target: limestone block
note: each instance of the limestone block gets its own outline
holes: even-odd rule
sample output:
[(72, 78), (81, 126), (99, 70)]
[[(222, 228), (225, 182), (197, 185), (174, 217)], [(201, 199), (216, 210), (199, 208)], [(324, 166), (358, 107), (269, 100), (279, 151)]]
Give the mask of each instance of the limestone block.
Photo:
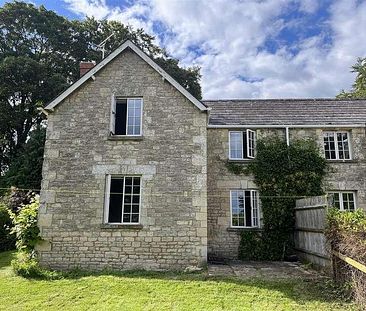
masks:
[(53, 215), (49, 213), (40, 213), (38, 217), (38, 226), (41, 227), (50, 227), (52, 224), (52, 219)]

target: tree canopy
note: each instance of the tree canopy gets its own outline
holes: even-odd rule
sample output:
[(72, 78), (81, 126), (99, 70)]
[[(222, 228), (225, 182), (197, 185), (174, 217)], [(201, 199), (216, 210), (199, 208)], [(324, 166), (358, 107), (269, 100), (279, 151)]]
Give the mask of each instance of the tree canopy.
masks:
[[(167, 56), (165, 50), (154, 44), (154, 37), (148, 34), (142, 29), (135, 30), (117, 21), (97, 20), (93, 18), (87, 18), (83, 20), (69, 20), (42, 6), (37, 7), (29, 3), (16, 1), (4, 4), (0, 9), (0, 187), (18, 186), (19, 177), (14, 179), (15, 169), (18, 165), (33, 165), (29, 159), (25, 160), (22, 154), (28, 148), (34, 150), (44, 145), (39, 146), (37, 139), (44, 139), (43, 135), (35, 135), (35, 139), (29, 140), (30, 132), (42, 126), (44, 117), (37, 109), (44, 106), (79, 77), (79, 61), (84, 60), (101, 61), (101, 54), (98, 44), (113, 33), (112, 38), (106, 42), (106, 56), (128, 38), (132, 41), (151, 57), (190, 92), (196, 98), (201, 99), (200, 77), (199, 68), (180, 68), (178, 60)], [(41, 176), (37, 173), (34, 181), (30, 183), (22, 183), (22, 187), (40, 187)], [(36, 147), (30, 147), (29, 143), (36, 143)], [(39, 171), (39, 165), (34, 163), (35, 169)], [(27, 167), (19, 170), (26, 171), (32, 168)], [(9, 173), (13, 178), (8, 178)], [(17, 166), (11, 164), (16, 162)]]
[(360, 98), (365, 99), (366, 97), (366, 57), (364, 58), (359, 57), (361, 58), (358, 58), (356, 64), (353, 65), (352, 68), (351, 72), (357, 73), (356, 78), (351, 90), (348, 92), (342, 90), (340, 94), (337, 95), (337, 98), (351, 99), (355, 99)]

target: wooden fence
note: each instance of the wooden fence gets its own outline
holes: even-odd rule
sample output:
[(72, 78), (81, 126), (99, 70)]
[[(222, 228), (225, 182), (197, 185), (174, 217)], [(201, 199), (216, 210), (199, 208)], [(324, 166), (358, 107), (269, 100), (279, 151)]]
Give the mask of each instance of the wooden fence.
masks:
[(328, 202), (326, 196), (319, 196), (296, 200), (295, 216), (296, 220), (294, 239), (295, 243), (295, 248), (300, 258), (304, 259), (324, 269), (331, 269), (331, 257), (326, 246), (326, 239), (324, 233), (326, 218), (326, 211), (328, 206)]

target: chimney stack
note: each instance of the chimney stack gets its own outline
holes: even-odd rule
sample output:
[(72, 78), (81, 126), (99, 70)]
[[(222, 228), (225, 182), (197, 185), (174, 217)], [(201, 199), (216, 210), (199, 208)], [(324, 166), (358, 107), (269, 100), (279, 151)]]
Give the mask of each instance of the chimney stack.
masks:
[(91, 69), (95, 66), (95, 62), (94, 61), (90, 62), (86, 61), (81, 61), (79, 66), (80, 72), (80, 77), (81, 77)]

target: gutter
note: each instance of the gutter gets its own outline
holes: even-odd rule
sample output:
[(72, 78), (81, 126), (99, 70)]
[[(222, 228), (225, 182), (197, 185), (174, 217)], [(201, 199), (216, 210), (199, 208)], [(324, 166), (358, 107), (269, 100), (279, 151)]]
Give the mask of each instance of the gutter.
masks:
[(314, 124), (308, 125), (310, 124), (304, 125), (263, 125), (265, 124), (257, 125), (245, 125), (241, 124), (239, 125), (208, 125), (207, 128), (227, 129), (250, 128), (256, 129), (265, 128), (274, 128), (278, 129), (289, 128), (320, 128), (318, 129), (325, 128), (365, 128), (366, 124), (320, 124), (318, 125)]

